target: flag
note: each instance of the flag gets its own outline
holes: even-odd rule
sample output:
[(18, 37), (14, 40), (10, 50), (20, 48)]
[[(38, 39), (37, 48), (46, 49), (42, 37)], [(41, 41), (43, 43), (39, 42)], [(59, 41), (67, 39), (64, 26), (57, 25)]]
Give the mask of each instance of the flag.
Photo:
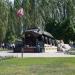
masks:
[(17, 16), (21, 17), (22, 16), (24, 15), (24, 12), (23, 8), (20, 8), (17, 12)]

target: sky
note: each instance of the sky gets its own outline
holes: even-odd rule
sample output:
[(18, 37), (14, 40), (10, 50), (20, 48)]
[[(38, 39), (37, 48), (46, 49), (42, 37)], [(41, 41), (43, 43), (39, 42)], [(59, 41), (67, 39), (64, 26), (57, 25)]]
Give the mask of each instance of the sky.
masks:
[(15, 0), (8, 0), (12, 2)]
[(13, 0), (8, 0), (11, 1), (13, 4), (14, 0)]
[(14, 4), (14, 0), (10, 0), (9, 1), (13, 3), (11, 4)]

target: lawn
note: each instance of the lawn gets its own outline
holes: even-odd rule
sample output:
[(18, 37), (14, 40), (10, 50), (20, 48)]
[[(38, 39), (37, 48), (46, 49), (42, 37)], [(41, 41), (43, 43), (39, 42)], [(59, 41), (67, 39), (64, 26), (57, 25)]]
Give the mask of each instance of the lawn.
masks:
[(4, 48), (0, 48), (0, 51), (7, 51), (9, 49), (6, 48), (2, 49)]
[(8, 59), (10, 58), (6, 59), (2, 59), (4, 60), (0, 59), (0, 75), (75, 75), (75, 58), (67, 58), (63, 57), (65, 58), (12, 58)]

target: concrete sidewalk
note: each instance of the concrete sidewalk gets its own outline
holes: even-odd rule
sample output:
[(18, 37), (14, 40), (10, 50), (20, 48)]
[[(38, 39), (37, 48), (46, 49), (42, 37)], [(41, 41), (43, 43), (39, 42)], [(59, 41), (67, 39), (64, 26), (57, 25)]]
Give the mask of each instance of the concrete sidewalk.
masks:
[(12, 51), (1, 51), (0, 54), (1, 57), (10, 57), (8, 56), (13, 57), (23, 57), (21, 56), (26, 57), (75, 57), (75, 55), (64, 54), (63, 52), (59, 52), (55, 51), (52, 52), (52, 51), (48, 53), (49, 52), (43, 53), (22, 53), (24, 54), (20, 53), (12, 53)]

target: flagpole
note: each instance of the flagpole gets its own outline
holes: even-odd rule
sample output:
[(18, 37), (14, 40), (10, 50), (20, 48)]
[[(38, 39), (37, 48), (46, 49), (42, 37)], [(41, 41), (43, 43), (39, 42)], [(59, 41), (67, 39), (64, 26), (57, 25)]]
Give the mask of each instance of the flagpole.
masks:
[(23, 22), (23, 17), (21, 17), (21, 36), (23, 33), (23, 25), (24, 27)]
[[(20, 33), (21, 37), (23, 34), (23, 25), (24, 27), (23, 23), (23, 19), (24, 11), (22, 7), (17, 11), (17, 16), (20, 17), (21, 30)], [(23, 47), (21, 50), (22, 55), (21, 53), (21, 56), (23, 59)]]

